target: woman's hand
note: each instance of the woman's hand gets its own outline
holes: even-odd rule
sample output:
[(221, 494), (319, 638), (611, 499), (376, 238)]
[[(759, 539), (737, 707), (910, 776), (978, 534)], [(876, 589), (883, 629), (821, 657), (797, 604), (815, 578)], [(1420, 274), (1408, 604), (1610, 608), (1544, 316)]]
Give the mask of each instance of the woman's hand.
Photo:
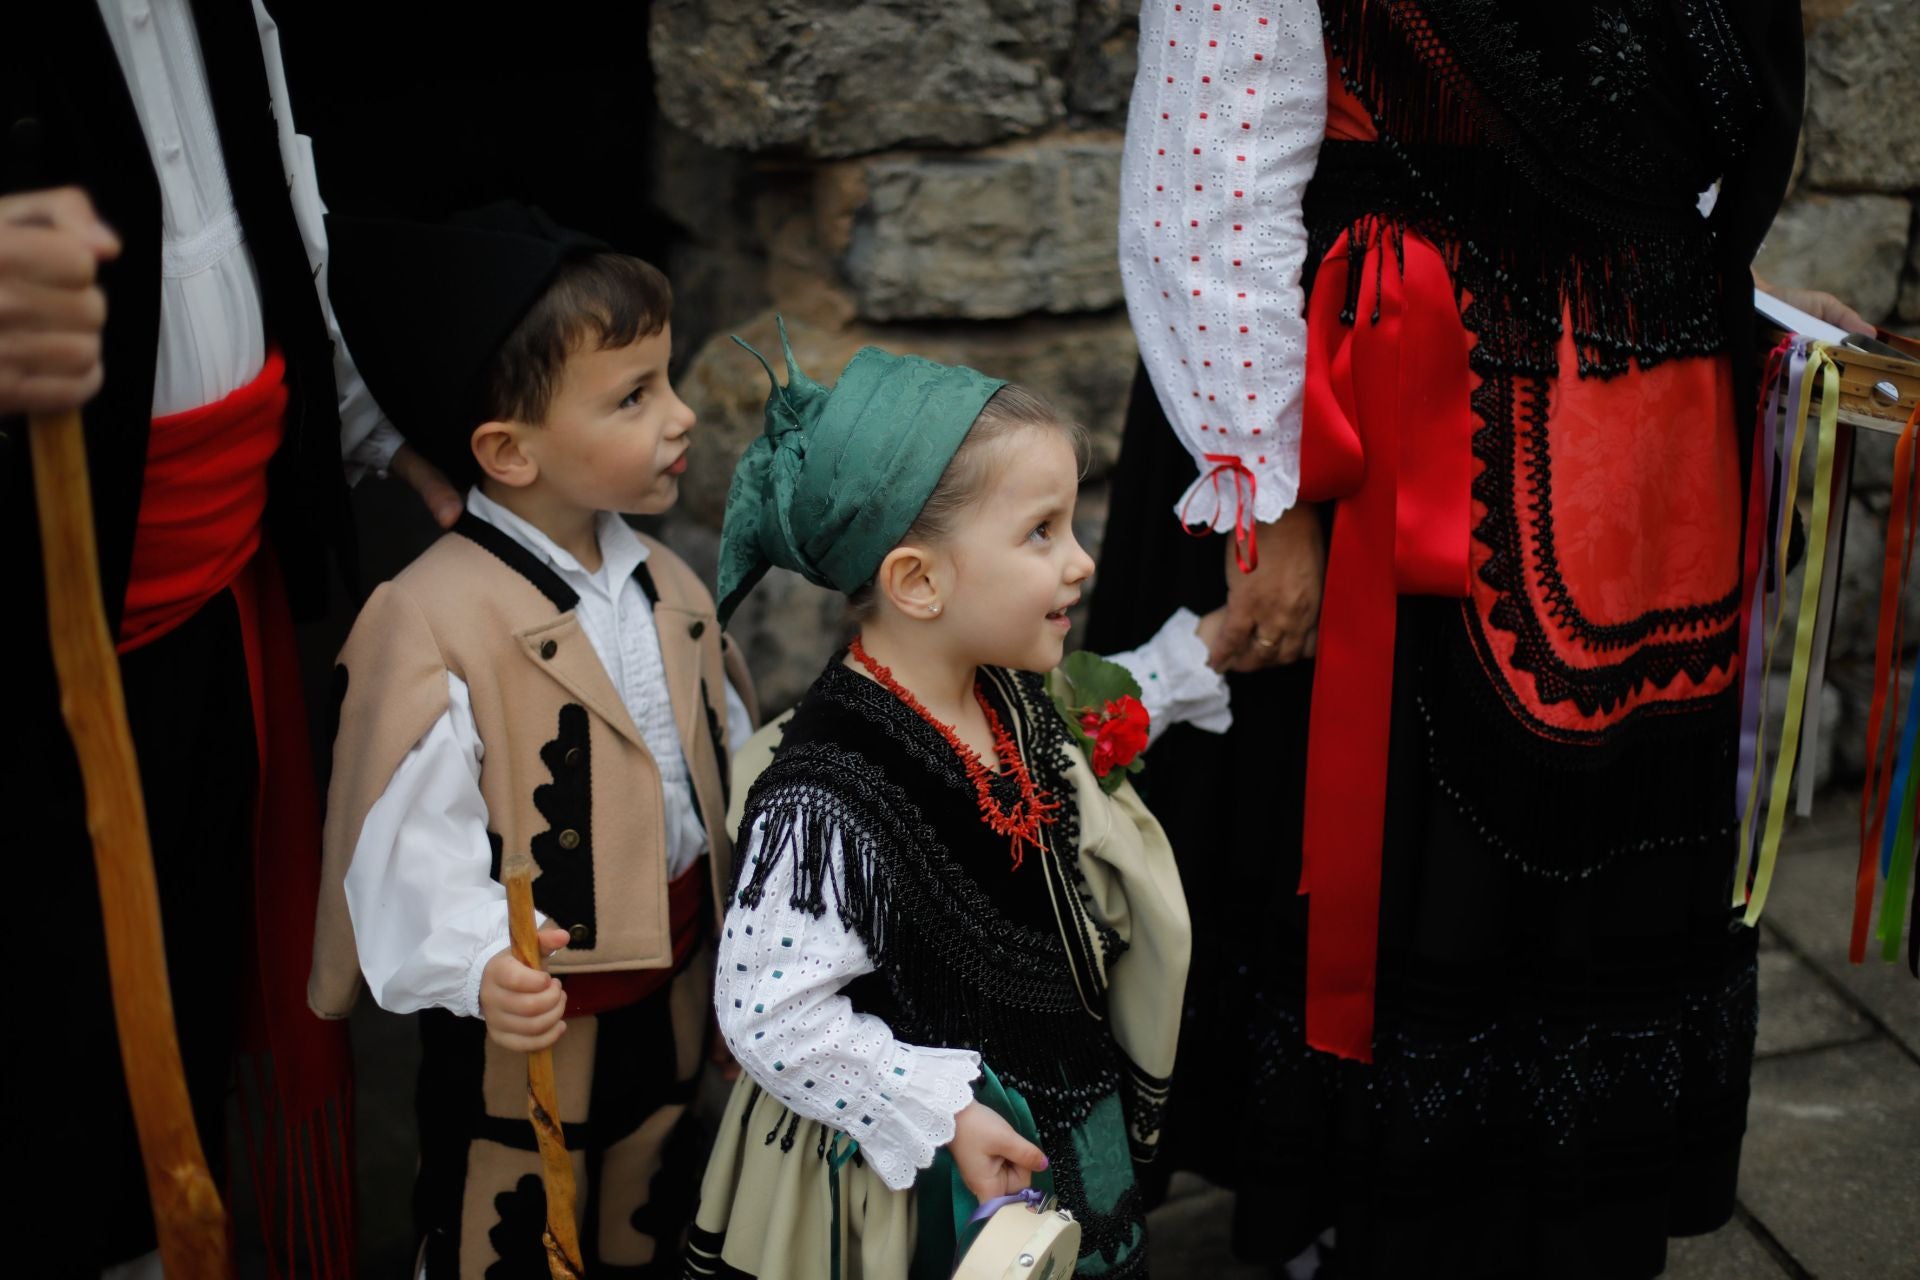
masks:
[(971, 1194), (981, 1203), (1020, 1191), (1030, 1184), (1032, 1174), (1048, 1168), (1047, 1158), (1037, 1146), (1021, 1137), (1002, 1116), (977, 1101), (957, 1113), (954, 1137), (948, 1147), (961, 1178)]
[(1833, 294), (1823, 291), (1794, 289), (1778, 287), (1756, 275), (1753, 276), (1756, 287), (1803, 312), (1849, 332), (1872, 336), (1877, 328), (1860, 313)]
[(1231, 539), (1226, 547), (1227, 614), (1210, 643), (1210, 664), (1217, 670), (1246, 672), (1289, 663), (1314, 656), (1326, 558), (1325, 538), (1316, 509), (1302, 503), (1285, 512), (1275, 523), (1257, 525), (1258, 564), (1251, 573), (1240, 572)]
[(457, 522), (464, 508), (463, 497), (443, 473), (410, 445), (404, 443), (394, 454), (389, 465), (389, 472), (400, 478), (416, 492), (439, 527), (449, 530)]

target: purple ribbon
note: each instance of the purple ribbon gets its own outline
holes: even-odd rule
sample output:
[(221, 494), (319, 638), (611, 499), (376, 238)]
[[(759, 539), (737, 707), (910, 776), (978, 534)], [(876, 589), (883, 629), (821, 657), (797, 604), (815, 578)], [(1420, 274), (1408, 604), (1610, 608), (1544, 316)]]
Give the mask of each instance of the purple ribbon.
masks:
[(982, 1203), (968, 1220), (969, 1226), (985, 1221), (1001, 1209), (1010, 1205), (1023, 1202), (1037, 1212), (1044, 1207), (1047, 1197), (1045, 1193), (1033, 1187), (1029, 1187), (1009, 1195), (994, 1198)]
[[(1761, 475), (1768, 479), (1769, 512), (1749, 513), (1749, 518), (1765, 519), (1778, 508), (1775, 520), (1769, 520), (1752, 613), (1748, 621), (1736, 792), (1736, 814), (1745, 814), (1762, 751), (1761, 703), (1766, 661), (1764, 638), (1770, 633), (1769, 612), (1776, 617), (1784, 607), (1786, 567), (1778, 545), (1780, 522), (1791, 522), (1792, 513), (1783, 509), (1787, 477), (1776, 474), (1776, 464), (1792, 455), (1790, 438), (1809, 356), (1809, 340), (1797, 336), (1789, 355), (1788, 376), (1767, 389), (1769, 404), (1764, 428), (1758, 433)], [(1750, 827), (1742, 863), (1750, 863), (1762, 826), (1757, 813)], [(1769, 562), (1773, 571), (1771, 585), (1767, 581)]]

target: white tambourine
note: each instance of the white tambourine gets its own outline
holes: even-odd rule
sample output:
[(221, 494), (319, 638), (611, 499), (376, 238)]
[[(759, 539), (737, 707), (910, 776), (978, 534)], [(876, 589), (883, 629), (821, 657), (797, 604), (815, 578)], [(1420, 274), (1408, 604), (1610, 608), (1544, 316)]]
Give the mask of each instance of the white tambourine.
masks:
[(976, 1217), (986, 1219), (983, 1227), (956, 1266), (953, 1280), (1066, 1280), (1074, 1275), (1081, 1241), (1081, 1227), (1071, 1214), (1034, 1190), (987, 1202)]

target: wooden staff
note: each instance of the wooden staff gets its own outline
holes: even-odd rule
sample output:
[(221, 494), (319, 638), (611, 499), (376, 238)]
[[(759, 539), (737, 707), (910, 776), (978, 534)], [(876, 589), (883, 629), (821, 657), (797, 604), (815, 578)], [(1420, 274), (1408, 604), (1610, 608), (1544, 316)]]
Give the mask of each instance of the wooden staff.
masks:
[(74, 410), (32, 417), (29, 432), (46, 586), (50, 640), (62, 712), (79, 761), (98, 881), (118, 1038), (165, 1271), (184, 1280), (223, 1280), (231, 1275), (225, 1212), (205, 1159), (188, 1095), (172, 1008), (148, 828), (116, 653), (106, 629), (80, 414)]
[[(551, 1047), (528, 1054), (528, 1092), (529, 1112), (542, 1160), (546, 1207), (546, 1227), (543, 1238), (552, 1280), (580, 1280), (583, 1272), (574, 1208), (575, 1188), (573, 1169), (562, 1129)], [(508, 898), (511, 947), (516, 960), (533, 969), (544, 970), (535, 918), (531, 886), (531, 853), (509, 855), (503, 866), (503, 878)]]

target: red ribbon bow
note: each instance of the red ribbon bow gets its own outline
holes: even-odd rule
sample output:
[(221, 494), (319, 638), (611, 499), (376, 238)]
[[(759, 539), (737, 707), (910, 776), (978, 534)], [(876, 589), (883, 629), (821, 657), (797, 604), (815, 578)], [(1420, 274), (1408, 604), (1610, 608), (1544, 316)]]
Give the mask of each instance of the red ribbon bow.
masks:
[(1258, 566), (1258, 547), (1255, 532), (1254, 504), (1257, 493), (1257, 478), (1238, 455), (1203, 454), (1204, 461), (1214, 465), (1202, 479), (1211, 482), (1215, 500), (1214, 518), (1202, 526), (1195, 526), (1188, 518), (1187, 508), (1199, 486), (1190, 491), (1180, 516), (1182, 526), (1193, 536), (1204, 536), (1212, 531), (1224, 503), (1220, 492), (1221, 474), (1226, 471), (1231, 477), (1236, 505), (1233, 529), (1236, 559), (1241, 571), (1247, 574)]

